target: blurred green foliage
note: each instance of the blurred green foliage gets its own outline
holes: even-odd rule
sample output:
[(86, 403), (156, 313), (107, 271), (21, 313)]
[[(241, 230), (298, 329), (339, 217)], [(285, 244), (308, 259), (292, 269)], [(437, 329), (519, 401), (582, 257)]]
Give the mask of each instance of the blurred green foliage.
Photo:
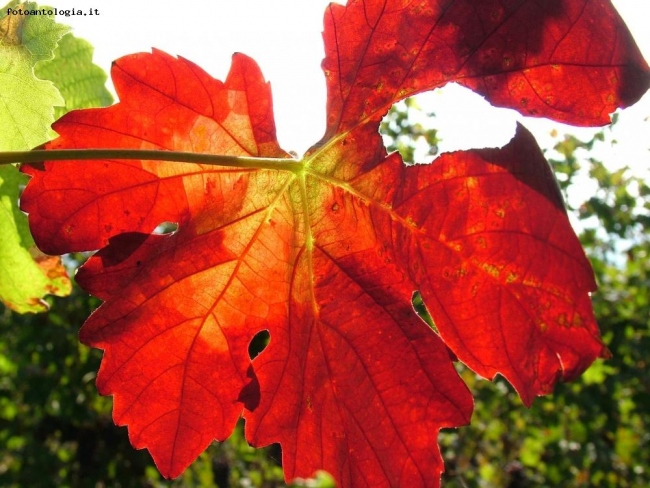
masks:
[[(477, 400), (471, 426), (442, 432), (440, 439), (447, 470), (442, 480), (445, 487), (650, 487), (650, 377), (648, 359), (650, 336), (650, 188), (644, 180), (624, 169), (612, 171), (594, 156), (593, 148), (607, 140), (606, 128), (586, 143), (571, 136), (558, 137), (555, 149), (547, 154), (569, 199), (568, 211), (575, 217), (586, 252), (592, 261), (600, 288), (592, 299), (605, 341), (614, 357), (596, 363), (577, 382), (559, 385), (554, 394), (539, 399), (527, 410), (509, 385), (501, 379), (493, 383), (481, 379), (461, 365), (457, 367)], [(51, 298), (52, 309), (46, 314), (21, 316), (4, 309), (0, 310), (0, 487), (283, 487), (279, 446), (256, 450), (246, 444), (241, 424), (226, 443), (215, 443), (176, 481), (162, 481), (146, 451), (136, 451), (129, 445), (126, 429), (113, 426), (110, 414), (111, 400), (97, 395), (94, 383), (102, 352), (80, 345), (76, 336), (80, 325), (99, 302), (76, 288), (70, 298)], [(415, 146), (425, 140), (435, 155), (438, 136), (434, 128), (412, 123), (418, 109), (412, 100), (395, 107), (381, 127), (388, 149), (399, 150), (412, 162), (417, 156)], [(578, 192), (585, 170), (599, 188), (582, 199)], [(315, 480), (304, 480), (294, 486), (333, 487), (331, 479), (324, 475)], [(414, 301), (420, 315), (427, 313), (417, 294)]]
[(438, 154), (438, 131), (432, 123), (435, 114), (430, 112), (425, 113), (418, 104), (416, 98), (408, 98), (395, 104), (382, 121), (380, 128), (380, 132), (384, 140), (384, 144), (390, 152), (398, 151), (406, 164), (422, 163), (431, 161), (431, 157)]

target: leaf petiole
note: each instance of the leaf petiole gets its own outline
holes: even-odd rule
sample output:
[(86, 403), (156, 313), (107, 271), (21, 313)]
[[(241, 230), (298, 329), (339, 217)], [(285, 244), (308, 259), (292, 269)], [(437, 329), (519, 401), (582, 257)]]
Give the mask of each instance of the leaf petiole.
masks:
[(229, 167), (280, 170), (299, 172), (303, 167), (303, 162), (292, 158), (269, 158), (217, 155), (212, 154), (158, 150), (126, 149), (67, 149), (65, 150), (41, 150), (0, 152), (0, 164), (8, 164), (17, 162), (30, 163), (61, 160), (72, 161), (112, 159), (133, 160), (150, 160), (191, 163)]

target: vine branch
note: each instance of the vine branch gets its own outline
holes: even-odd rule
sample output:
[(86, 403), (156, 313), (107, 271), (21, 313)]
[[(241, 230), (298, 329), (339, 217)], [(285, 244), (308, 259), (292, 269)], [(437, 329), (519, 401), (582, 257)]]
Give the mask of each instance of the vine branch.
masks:
[(292, 158), (267, 158), (219, 155), (199, 153), (157, 150), (127, 149), (67, 149), (65, 150), (40, 150), (0, 152), (0, 164), (9, 164), (18, 162), (27, 163), (36, 163), (46, 161), (73, 161), (115, 159), (130, 160), (149, 160), (191, 163), (228, 167), (281, 170), (296, 172), (303, 168), (302, 162)]

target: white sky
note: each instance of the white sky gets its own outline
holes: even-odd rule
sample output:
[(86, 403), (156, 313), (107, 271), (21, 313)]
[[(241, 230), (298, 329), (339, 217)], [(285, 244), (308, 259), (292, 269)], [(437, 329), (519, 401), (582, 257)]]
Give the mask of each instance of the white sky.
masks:
[[(193, 61), (217, 78), (223, 79), (229, 69), (231, 53), (238, 51), (253, 57), (260, 65), (267, 80), (271, 81), (279, 140), (283, 148), (301, 153), (321, 138), (324, 131), (325, 111), (325, 82), (320, 68), (323, 52), (321, 32), (323, 15), (328, 0), (196, 0), (190, 2), (175, 2), (144, 0), (48, 0), (49, 4), (60, 9), (98, 9), (100, 15), (59, 17), (59, 21), (72, 26), (75, 34), (88, 40), (95, 46), (95, 62), (108, 71), (112, 60), (124, 55), (157, 47), (173, 55), (181, 55)], [(550, 145), (549, 131), (558, 124), (540, 120), (524, 119), (513, 111), (492, 108), (480, 97), (458, 87), (448, 87), (428, 95), (428, 101), (422, 103), (426, 109), (436, 112), (436, 125), (443, 140), (441, 150), (504, 145), (512, 136), (517, 118), (534, 132), (543, 148)], [(614, 136), (620, 142), (614, 148), (602, 147), (603, 157), (614, 164), (631, 166), (645, 175), (650, 167), (650, 95), (646, 95), (642, 101), (623, 113)], [(638, 0), (613, 0), (615, 5), (628, 24), (646, 58), (650, 60), (650, 2)], [(558, 129), (561, 133), (571, 130), (586, 138), (594, 130)]]

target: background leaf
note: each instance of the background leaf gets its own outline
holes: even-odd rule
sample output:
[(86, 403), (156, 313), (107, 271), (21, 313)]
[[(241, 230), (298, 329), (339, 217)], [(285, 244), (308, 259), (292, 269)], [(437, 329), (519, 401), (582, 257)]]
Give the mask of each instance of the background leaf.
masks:
[[(7, 7), (0, 12), (0, 135), (0, 151), (28, 150), (49, 140), (54, 134), (50, 127), (55, 118), (72, 109), (110, 105), (112, 97), (105, 87), (106, 76), (100, 68), (92, 64), (92, 47), (85, 41), (65, 33), (70, 29), (55, 22), (53, 18), (46, 15), (19, 16), (7, 14)], [(35, 246), (29, 230), (26, 216), (17, 208), (20, 189), (28, 181), (13, 165), (0, 166), (0, 300), (14, 310), (22, 313), (48, 310), (47, 303), (41, 299), (45, 294), (65, 295), (70, 293), (71, 285), (59, 258), (44, 255)], [(35, 3), (18, 4), (12, 1), (11, 6), (24, 9), (38, 8)]]
[(105, 86), (107, 76), (104, 70), (92, 63), (93, 46), (85, 40), (75, 37), (71, 34), (67, 34), (59, 42), (54, 54), (53, 59), (40, 62), (35, 67), (35, 73), (39, 78), (52, 81), (59, 90), (65, 102), (63, 107), (55, 106), (55, 118), (57, 119), (70, 110), (75, 109), (107, 106), (112, 104), (113, 98)]
[[(0, 84), (0, 151), (27, 150), (47, 141), (52, 133), (50, 127), (54, 119), (54, 106), (64, 104), (63, 98), (53, 83), (36, 77), (33, 70), (35, 64), (40, 60), (52, 59), (58, 41), (69, 28), (56, 24), (53, 18), (46, 16), (8, 16), (4, 7), (0, 16)], [(26, 216), (18, 210), (19, 187), (27, 182), (15, 167), (7, 165), (0, 168), (0, 299), (9, 307), (20, 312), (39, 312), (49, 308), (41, 297), (48, 293), (61, 295), (69, 293), (71, 286), (61, 262), (42, 256), (34, 260), (37, 251), (29, 233)], [(23, 8), (34, 8), (35, 4), (24, 4)]]
[[(45, 15), (28, 16), (6, 15), (7, 9), (3, 7), (0, 19), (0, 125), (3, 129), (0, 142), (0, 150), (7, 151), (27, 150), (46, 142), (50, 137), (50, 126), (54, 119), (53, 106), (64, 104), (64, 100), (55, 85), (50, 81), (37, 78), (34, 73), (34, 66), (38, 61), (52, 59), (58, 41), (69, 29), (56, 23), (52, 17)], [(36, 8), (36, 3), (23, 4), (23, 8)]]
[(65, 270), (58, 257), (44, 255), (35, 247), (28, 230), (26, 218), (17, 207), (19, 188), (26, 178), (12, 166), (0, 166), (0, 299), (9, 307), (18, 312), (37, 312), (47, 310), (48, 305), (40, 298), (46, 294), (65, 295), (71, 291), (71, 285)]

